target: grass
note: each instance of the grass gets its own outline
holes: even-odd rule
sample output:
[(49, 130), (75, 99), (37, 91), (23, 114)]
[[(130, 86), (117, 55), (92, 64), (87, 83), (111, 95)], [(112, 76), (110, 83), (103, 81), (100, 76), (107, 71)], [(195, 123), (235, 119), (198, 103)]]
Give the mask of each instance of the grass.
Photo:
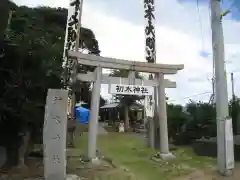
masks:
[[(111, 132), (107, 135), (99, 136), (98, 139), (98, 147), (101, 153), (105, 156), (113, 160), (113, 163), (117, 165), (122, 171), (121, 173), (117, 172), (122, 175), (126, 172), (131, 175), (130, 179), (145, 180), (157, 180), (161, 177), (162, 180), (166, 180), (173, 179), (180, 176), (188, 174), (198, 169), (203, 169), (212, 166), (215, 160), (211, 158), (201, 157), (195, 155), (190, 148), (180, 148), (173, 152), (177, 158), (170, 160), (166, 161), (154, 162), (151, 159), (152, 154), (156, 153), (156, 151), (145, 147), (145, 145), (143, 141), (132, 134), (124, 134)], [(86, 152), (87, 144), (87, 137), (88, 136), (84, 135), (76, 140), (76, 145), (82, 152)], [(118, 174), (114, 174), (114, 180), (127, 179), (122, 177), (118, 178)]]

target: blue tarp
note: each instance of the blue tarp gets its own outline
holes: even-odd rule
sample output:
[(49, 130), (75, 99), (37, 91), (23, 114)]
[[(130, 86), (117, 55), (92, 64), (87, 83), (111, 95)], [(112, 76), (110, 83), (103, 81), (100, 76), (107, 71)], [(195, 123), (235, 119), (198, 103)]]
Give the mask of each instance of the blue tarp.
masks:
[(76, 107), (75, 111), (76, 115), (76, 119), (80, 121), (81, 124), (88, 124), (89, 119), (90, 117), (90, 113), (88, 109), (84, 108), (79, 106), (80, 107)]

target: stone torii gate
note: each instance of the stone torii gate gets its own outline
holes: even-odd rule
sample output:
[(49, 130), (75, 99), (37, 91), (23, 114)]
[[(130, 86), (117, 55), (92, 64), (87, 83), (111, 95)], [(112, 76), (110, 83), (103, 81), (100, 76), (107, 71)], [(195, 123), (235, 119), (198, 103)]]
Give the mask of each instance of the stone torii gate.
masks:
[[(75, 97), (74, 91), (77, 89), (72, 88), (73, 83), (78, 83), (77, 80), (84, 81), (93, 82), (91, 116), (89, 127), (88, 157), (93, 160), (96, 159), (96, 149), (98, 118), (100, 95), (100, 91), (101, 83), (113, 84), (119, 82), (120, 78), (105, 76), (107, 75), (102, 75), (102, 68), (130, 70), (129, 78), (125, 79), (121, 78), (122, 83), (125, 84), (146, 85), (155, 87), (156, 93), (154, 91), (153, 105), (150, 101), (145, 104), (147, 109), (151, 111), (155, 108), (154, 101), (156, 101), (157, 112), (160, 131), (160, 150), (163, 156), (167, 157), (171, 157), (171, 153), (169, 152), (168, 141), (167, 118), (165, 96), (165, 88), (176, 88), (176, 83), (164, 79), (164, 74), (176, 74), (179, 70), (183, 69), (183, 65), (151, 64), (152, 63), (124, 60), (79, 53), (79, 41), (83, 0), (70, 0), (67, 22), (63, 59), (63, 68), (66, 70), (65, 75), (65, 80), (66, 90), (49, 90), (48, 93), (45, 111), (45, 117), (43, 138), (44, 146), (44, 175), (46, 180), (50, 180), (54, 179), (65, 180), (66, 176), (66, 153), (67, 113), (68, 95), (71, 94), (72, 102), (72, 119), (74, 119)], [(147, 24), (145, 28), (146, 42), (146, 59), (154, 63), (156, 59), (155, 44), (155, 32), (153, 24), (154, 14), (153, 16), (154, 6), (154, 0), (144, 0), (144, 13)], [(151, 73), (156, 75), (153, 80), (144, 80), (134, 79), (134, 71)], [(79, 65), (87, 65), (95, 67), (95, 71), (93, 73), (85, 74), (76, 74), (76, 67)], [(153, 126), (153, 112), (147, 115), (151, 121)], [(150, 139), (154, 141), (155, 132), (151, 131)], [(151, 147), (154, 147), (154, 142), (151, 140)]]
[[(162, 156), (166, 157), (168, 156), (172, 156), (169, 151), (168, 140), (167, 114), (166, 109), (166, 105), (165, 88), (175, 88), (177, 84), (168, 80), (164, 79), (164, 75), (175, 74), (180, 70), (181, 70), (185, 67), (182, 65), (154, 64), (143, 62), (109, 58), (87, 54), (82, 53), (74, 51), (69, 51), (67, 55), (71, 58), (77, 58), (77, 65), (86, 65), (95, 67), (94, 73), (84, 74), (75, 74), (73, 83), (76, 83), (76, 80), (86, 81), (93, 82), (93, 86), (91, 104), (91, 112), (89, 126), (88, 157), (93, 160), (97, 158), (96, 153), (97, 132), (98, 128), (98, 119), (99, 107), (100, 95), (101, 83), (105, 83), (110, 85), (114, 83), (115, 84), (119, 82), (120, 78), (113, 77), (109, 77), (105, 75), (102, 75), (102, 68), (115, 69), (120, 69), (127, 70), (131, 73), (129, 79), (125, 78), (122, 79), (123, 84), (131, 84), (134, 82), (136, 83), (132, 85), (148, 85), (156, 87), (158, 96), (156, 104), (160, 127), (160, 149)], [(134, 80), (133, 75), (135, 71), (148, 73), (152, 73), (156, 74), (157, 79), (151, 80), (142, 80), (138, 79)], [(154, 137), (154, 134), (150, 135)], [(153, 142), (150, 143), (153, 144)]]

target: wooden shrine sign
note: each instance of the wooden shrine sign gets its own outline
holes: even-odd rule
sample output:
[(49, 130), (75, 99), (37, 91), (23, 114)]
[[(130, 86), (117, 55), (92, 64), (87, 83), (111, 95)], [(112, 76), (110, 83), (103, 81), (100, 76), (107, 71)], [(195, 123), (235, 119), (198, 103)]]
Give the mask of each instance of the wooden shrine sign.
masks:
[(149, 96), (153, 94), (154, 90), (155, 89), (151, 86), (132, 85), (120, 84), (110, 84), (109, 93), (110, 94), (115, 94), (130, 95), (145, 96)]

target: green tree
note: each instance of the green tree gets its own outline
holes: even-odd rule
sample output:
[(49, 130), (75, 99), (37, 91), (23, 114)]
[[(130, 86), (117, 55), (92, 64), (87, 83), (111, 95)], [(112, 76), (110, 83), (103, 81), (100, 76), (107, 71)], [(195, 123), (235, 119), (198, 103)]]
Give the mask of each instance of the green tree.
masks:
[(187, 119), (184, 124), (180, 127), (182, 129), (181, 130), (176, 137), (175, 141), (178, 143), (182, 144), (191, 143), (193, 140), (198, 139), (203, 137), (207, 138), (216, 136), (216, 110), (215, 108), (212, 104), (201, 102), (190, 101), (191, 102), (187, 104), (185, 108), (185, 112), (187, 116)]
[(180, 105), (171, 104), (167, 104), (167, 114), (168, 124), (168, 128), (169, 134), (168, 132), (169, 137), (170, 137), (174, 138), (177, 134), (181, 132), (181, 127), (189, 120), (189, 116), (185, 113), (182, 106)]
[[(41, 133), (44, 116), (44, 110), (46, 94), (49, 88), (62, 88), (63, 86), (61, 79), (62, 73), (62, 59), (67, 13), (67, 9), (42, 7), (38, 8), (23, 7), (19, 7), (13, 12), (10, 27), (6, 32), (5, 40), (0, 42), (0, 103), (0, 119), (1, 137), (10, 137), (2, 139), (2, 143), (6, 145), (9, 150), (9, 157), (12, 157), (10, 164), (17, 163), (17, 153), (24, 155), (26, 152), (18, 152), (14, 151), (19, 147), (19, 140), (18, 133), (23, 132), (26, 134), (31, 134), (31, 140), (41, 142)], [(89, 53), (99, 55), (100, 51), (94, 34), (90, 29), (82, 28), (81, 31), (82, 35), (80, 41), (80, 48), (87, 49)], [(82, 82), (81, 87), (84, 91), (78, 96), (85, 97), (90, 97), (89, 84)], [(78, 67), (82, 73), (92, 69), (88, 67)], [(25, 149), (29, 145), (24, 143)], [(14, 143), (17, 147), (13, 148)]]

